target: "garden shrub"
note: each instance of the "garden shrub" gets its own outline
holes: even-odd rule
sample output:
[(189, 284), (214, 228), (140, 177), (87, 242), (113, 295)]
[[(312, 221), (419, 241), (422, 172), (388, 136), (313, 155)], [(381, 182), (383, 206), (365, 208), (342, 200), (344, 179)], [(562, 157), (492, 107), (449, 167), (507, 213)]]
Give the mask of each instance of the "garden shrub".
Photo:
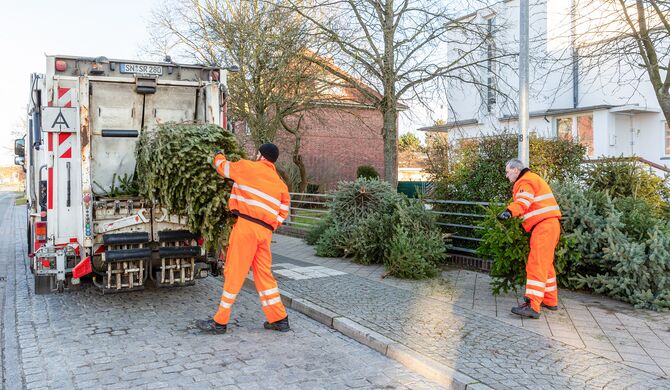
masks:
[(379, 178), (379, 174), (374, 167), (373, 167), (369, 165), (362, 165), (357, 168), (356, 177), (359, 178), (375, 179)]
[[(486, 200), (501, 201), (509, 198), (512, 186), (505, 178), (505, 162), (517, 156), (518, 144), (517, 135), (508, 133), (474, 139), (462, 140), (454, 145), (439, 140), (430, 144), (428, 148), (429, 163), (428, 170), (436, 184), (436, 197), (440, 199), (468, 200), (479, 201)], [(585, 154), (585, 146), (569, 140), (559, 139), (546, 139), (531, 135), (529, 142), (530, 152), (530, 169), (548, 180), (562, 180), (579, 177), (582, 171), (580, 165)]]

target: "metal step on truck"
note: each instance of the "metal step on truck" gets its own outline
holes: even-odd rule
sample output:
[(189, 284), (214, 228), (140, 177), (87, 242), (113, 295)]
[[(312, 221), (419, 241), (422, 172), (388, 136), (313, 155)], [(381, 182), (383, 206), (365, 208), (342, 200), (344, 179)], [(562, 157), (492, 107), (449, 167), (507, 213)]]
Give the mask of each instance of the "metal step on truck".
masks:
[(185, 286), (218, 271), (216, 256), (205, 253), (202, 240), (188, 230), (185, 219), (168, 213), (166, 209), (137, 196), (129, 196), (118, 190), (127, 185), (135, 170), (135, 148), (141, 132), (152, 131), (159, 123), (172, 122), (213, 123), (226, 128), (226, 70), (202, 65), (175, 64), (168, 59), (164, 63), (47, 55), (46, 74), (31, 74), (26, 136), (15, 141), (15, 162), (24, 166), (26, 173), (28, 251), (35, 280), (35, 293), (42, 294), (64, 290), (89, 280), (104, 293), (142, 290), (150, 279), (156, 286)]

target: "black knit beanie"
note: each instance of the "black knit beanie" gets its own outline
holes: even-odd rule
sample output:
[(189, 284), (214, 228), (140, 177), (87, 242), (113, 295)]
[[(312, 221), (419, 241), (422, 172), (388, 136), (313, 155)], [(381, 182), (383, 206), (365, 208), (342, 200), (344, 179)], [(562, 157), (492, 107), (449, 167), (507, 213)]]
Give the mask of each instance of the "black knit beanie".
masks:
[(271, 143), (267, 143), (260, 146), (259, 149), (260, 154), (266, 159), (274, 163), (278, 159), (279, 153), (278, 147), (275, 145)]

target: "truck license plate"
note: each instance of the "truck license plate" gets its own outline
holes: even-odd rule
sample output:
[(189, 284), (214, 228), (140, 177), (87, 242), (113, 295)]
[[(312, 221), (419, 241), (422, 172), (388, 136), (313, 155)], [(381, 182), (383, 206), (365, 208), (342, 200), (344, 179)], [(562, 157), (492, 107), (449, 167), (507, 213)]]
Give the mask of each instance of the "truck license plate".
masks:
[(120, 64), (120, 72), (123, 73), (141, 74), (154, 75), (162, 75), (162, 66), (154, 65), (130, 64)]

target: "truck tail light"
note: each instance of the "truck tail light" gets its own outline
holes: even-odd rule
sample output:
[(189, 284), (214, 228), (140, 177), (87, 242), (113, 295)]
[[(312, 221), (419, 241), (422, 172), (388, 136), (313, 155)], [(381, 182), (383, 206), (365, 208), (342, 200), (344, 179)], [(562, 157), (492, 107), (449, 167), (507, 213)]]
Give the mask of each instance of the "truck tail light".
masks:
[(62, 60), (56, 60), (55, 63), (55, 67), (56, 71), (63, 72), (67, 69), (67, 65), (66, 61)]
[(36, 222), (35, 225), (35, 239), (39, 242), (46, 242), (47, 236), (47, 226), (46, 222)]
[(50, 260), (48, 259), (41, 259), (41, 261), (42, 267), (46, 268), (50, 268)]

